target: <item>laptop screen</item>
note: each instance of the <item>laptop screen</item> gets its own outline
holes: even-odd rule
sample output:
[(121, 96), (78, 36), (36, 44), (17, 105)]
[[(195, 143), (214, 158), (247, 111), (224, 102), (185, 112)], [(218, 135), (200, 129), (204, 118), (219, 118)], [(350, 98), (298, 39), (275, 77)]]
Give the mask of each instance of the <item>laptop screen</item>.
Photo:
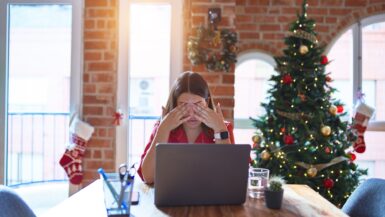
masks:
[(244, 203), (246, 198), (248, 172), (250, 155), (250, 145), (246, 144), (238, 144), (234, 145), (224, 144), (159, 144), (156, 146), (155, 173), (155, 204), (159, 206), (198, 205), (240, 204)]

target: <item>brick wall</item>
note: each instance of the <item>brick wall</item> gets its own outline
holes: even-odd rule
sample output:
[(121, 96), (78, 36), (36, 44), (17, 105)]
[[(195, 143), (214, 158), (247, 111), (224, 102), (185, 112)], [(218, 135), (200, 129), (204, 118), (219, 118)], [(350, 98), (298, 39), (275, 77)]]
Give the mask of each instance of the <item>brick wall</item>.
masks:
[(117, 77), (117, 8), (118, 0), (85, 0), (84, 25), (84, 65), (83, 88), (83, 119), (95, 127), (95, 131), (91, 139), (88, 143), (86, 154), (83, 161), (84, 175), (83, 186), (98, 178), (97, 169), (102, 166), (106, 171), (110, 171), (114, 169), (115, 161), (115, 128), (112, 124), (112, 118), (115, 111), (116, 103)]
[[(240, 52), (246, 52), (252, 50), (257, 50), (262, 51), (271, 55), (281, 55), (284, 47), (283, 38), (288, 30), (289, 24), (296, 19), (296, 15), (297, 11), (301, 11), (301, 6), (302, 0), (236, 0), (236, 27), (240, 37)], [(316, 30), (319, 35), (318, 38), (321, 43), (330, 43), (350, 25), (365, 17), (385, 12), (385, 0), (308, 0), (309, 7), (308, 10), (308, 18), (312, 18), (316, 20)]]
[[(218, 27), (219, 28), (235, 29), (235, 16), (236, 0), (186, 0), (184, 4), (185, 9), (184, 13), (185, 21), (185, 27), (184, 25), (185, 34), (184, 51), (187, 50), (186, 44), (186, 40), (189, 35), (192, 34), (192, 29), (196, 28), (203, 24), (206, 26), (208, 25), (208, 19), (207, 14), (209, 8), (221, 8), (222, 14), (222, 20)], [(213, 97), (215, 103), (219, 102), (221, 105), (223, 113), (226, 119), (231, 121), (233, 117), (234, 99), (234, 66), (227, 73), (219, 72), (209, 72), (202, 66), (195, 67), (190, 64), (185, 51), (184, 56), (184, 71), (189, 70), (200, 73), (206, 80), (209, 84)]]
[[(85, 0), (84, 43), (83, 118), (97, 128), (89, 144), (84, 161), (85, 174), (83, 186), (97, 178), (96, 169), (101, 166), (108, 171), (113, 170), (115, 158), (115, 127), (111, 124), (116, 105), (117, 75), (117, 16), (118, 0)], [(283, 38), (290, 22), (296, 19), (296, 12), (301, 9), (301, 0), (184, 0), (184, 51), (187, 50), (185, 41), (190, 34), (192, 27), (196, 27), (203, 23), (207, 24), (207, 10), (211, 7), (221, 7), (223, 20), (219, 27), (233, 29), (238, 32), (240, 53), (256, 50), (272, 55), (280, 55), (283, 47)], [(335, 39), (338, 34), (361, 18), (385, 12), (385, 0), (309, 0), (308, 17), (318, 20), (316, 30), (319, 34), (318, 39), (324, 43), (329, 43)], [(234, 68), (228, 73), (208, 72), (202, 67), (192, 67), (184, 53), (183, 69), (201, 73), (209, 83), (211, 89), (214, 95), (214, 100), (220, 102), (223, 108), (226, 119), (231, 120), (233, 116), (234, 98)]]

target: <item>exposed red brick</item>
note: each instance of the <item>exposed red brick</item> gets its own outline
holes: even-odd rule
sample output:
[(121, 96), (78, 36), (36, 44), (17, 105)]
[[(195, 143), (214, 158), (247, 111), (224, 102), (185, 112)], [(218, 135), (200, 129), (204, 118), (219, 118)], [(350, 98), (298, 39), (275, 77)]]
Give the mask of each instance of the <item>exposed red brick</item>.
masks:
[(103, 107), (99, 106), (100, 105), (96, 106), (92, 106), (86, 105), (83, 107), (83, 113), (91, 115), (102, 115), (103, 113)]
[(367, 0), (345, 0), (345, 6), (352, 7), (359, 7), (366, 6), (367, 2)]
[(94, 60), (101, 60), (101, 53), (99, 52), (86, 51), (84, 54), (84, 58), (86, 61), (91, 60), (91, 61)]
[(216, 85), (218, 86), (214, 86), (210, 88), (213, 95), (216, 96), (233, 96), (234, 94), (234, 86), (222, 86)]
[(83, 103), (86, 104), (92, 105), (95, 104), (99, 105), (101, 104), (105, 104), (109, 102), (108, 100), (103, 97), (99, 96), (89, 95), (84, 95), (83, 98)]
[(263, 24), (261, 25), (260, 26), (260, 30), (263, 31), (277, 31), (281, 30), (281, 29), (280, 25), (274, 24)]
[(269, 5), (270, 3), (270, 1), (268, 0), (248, 0), (249, 5), (259, 5), (257, 6), (264, 5)]
[(96, 86), (95, 84), (91, 84), (87, 83), (83, 85), (83, 92), (86, 93), (91, 93), (91, 94), (96, 92)]
[(109, 71), (113, 70), (113, 63), (111, 62), (90, 62), (88, 65), (88, 69), (91, 71)]
[(96, 74), (92, 74), (91, 79), (94, 82), (110, 82), (114, 80), (114, 76), (112, 74), (108, 73), (94, 73)]
[(87, 29), (93, 29), (95, 27), (95, 23), (94, 20), (85, 20), (84, 24), (84, 28)]
[(234, 84), (235, 78), (235, 77), (234, 73), (227, 73), (229, 74), (224, 74), (222, 77), (222, 82), (225, 84)]
[(95, 7), (104, 7), (108, 6), (108, 1), (104, 0), (86, 0), (85, 2), (85, 6), (86, 8)]
[(106, 47), (107, 47), (105, 42), (103, 41), (85, 41), (84, 46), (84, 47), (86, 50), (89, 49), (106, 49)]

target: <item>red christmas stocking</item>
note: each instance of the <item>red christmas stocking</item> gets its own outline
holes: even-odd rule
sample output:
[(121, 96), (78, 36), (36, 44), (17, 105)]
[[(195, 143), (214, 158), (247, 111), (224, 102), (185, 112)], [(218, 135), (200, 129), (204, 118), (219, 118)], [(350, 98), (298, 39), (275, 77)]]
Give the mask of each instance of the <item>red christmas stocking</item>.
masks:
[(356, 112), (354, 116), (353, 128), (357, 131), (357, 140), (354, 142), (353, 147), (356, 152), (361, 153), (365, 152), (366, 148), (366, 145), (364, 139), (364, 133), (366, 130), (369, 120), (372, 116), (375, 110), (364, 103), (360, 103), (356, 109)]
[(90, 138), (94, 130), (94, 128), (88, 124), (76, 118), (72, 122), (70, 128), (71, 137), (70, 138), (70, 145), (67, 147), (65, 152), (59, 162), (62, 167), (63, 167), (69, 178), (71, 183), (76, 185), (81, 183), (83, 177), (82, 164), (82, 158), (86, 150), (86, 143)]

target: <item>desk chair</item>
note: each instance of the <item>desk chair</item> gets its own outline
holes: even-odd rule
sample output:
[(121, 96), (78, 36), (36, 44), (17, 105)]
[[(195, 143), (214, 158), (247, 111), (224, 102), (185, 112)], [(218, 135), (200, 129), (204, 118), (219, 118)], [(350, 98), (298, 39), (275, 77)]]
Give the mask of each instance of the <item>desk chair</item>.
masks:
[(26, 203), (25, 203), (21, 197), (20, 197), (10, 188), (9, 187), (0, 185), (0, 217), (36, 217), (36, 216)]
[(385, 217), (385, 180), (381, 179), (377, 179), (373, 178), (367, 180), (356, 188), (355, 190), (344, 205), (342, 209), (345, 213), (352, 217)]

